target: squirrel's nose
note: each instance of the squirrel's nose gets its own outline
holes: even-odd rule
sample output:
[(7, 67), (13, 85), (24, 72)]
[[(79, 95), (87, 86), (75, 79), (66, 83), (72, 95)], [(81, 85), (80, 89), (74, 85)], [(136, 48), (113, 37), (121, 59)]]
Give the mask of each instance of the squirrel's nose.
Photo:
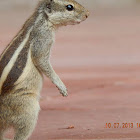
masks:
[(87, 10), (86, 14), (86, 18), (88, 18), (90, 14), (88, 10)]

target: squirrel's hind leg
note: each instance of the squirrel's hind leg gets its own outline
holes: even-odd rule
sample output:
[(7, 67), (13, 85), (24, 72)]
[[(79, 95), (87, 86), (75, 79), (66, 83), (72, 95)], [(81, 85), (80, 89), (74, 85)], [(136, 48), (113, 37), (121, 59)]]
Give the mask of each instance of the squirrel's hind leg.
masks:
[(23, 116), (25, 117), (21, 118), (20, 122), (19, 120), (17, 126), (15, 126), (14, 130), (15, 128), (15, 135), (14, 140), (27, 140), (29, 138), (33, 131), (35, 127), (37, 121), (37, 117), (35, 118), (32, 117), (31, 119), (29, 116)]
[[(13, 126), (15, 131), (15, 135), (14, 140), (27, 140), (29, 138), (33, 131), (37, 122), (39, 109), (40, 109), (39, 104), (39, 103), (35, 101), (37, 100), (28, 97), (26, 100), (25, 99), (22, 105), (23, 109), (20, 113), (22, 113), (13, 120), (14, 122), (14, 126)], [(24, 97), (26, 98), (25, 95)]]
[(27, 127), (17, 129), (15, 135), (14, 140), (27, 140), (33, 131), (34, 127), (31, 128), (31, 125), (30, 127), (26, 126)]

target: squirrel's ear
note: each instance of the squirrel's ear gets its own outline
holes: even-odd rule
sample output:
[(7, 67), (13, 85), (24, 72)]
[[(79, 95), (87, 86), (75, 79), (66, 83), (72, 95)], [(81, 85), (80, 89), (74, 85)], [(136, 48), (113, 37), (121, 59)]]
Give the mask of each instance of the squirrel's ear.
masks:
[(51, 11), (52, 7), (52, 4), (53, 0), (47, 0), (46, 6), (47, 10), (47, 12), (51, 13), (52, 9)]
[(53, 2), (55, 0), (47, 0), (47, 2), (45, 3), (49, 4)]

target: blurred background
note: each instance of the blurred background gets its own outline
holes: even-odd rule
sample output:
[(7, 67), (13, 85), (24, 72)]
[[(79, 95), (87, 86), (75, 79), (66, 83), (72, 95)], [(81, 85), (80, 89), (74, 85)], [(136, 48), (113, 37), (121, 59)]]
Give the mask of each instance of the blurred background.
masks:
[[(44, 78), (44, 84), (41, 96), (41, 110), (37, 126), (30, 140), (62, 139), (108, 139), (125, 139), (139, 140), (140, 136), (138, 126), (140, 122), (140, 101), (139, 103), (140, 95), (140, 0), (76, 0), (90, 10), (90, 17), (84, 22), (79, 25), (73, 26), (68, 26), (61, 29), (56, 33), (56, 43), (52, 50), (52, 54), (51, 61), (56, 72), (68, 88), (69, 97), (63, 99), (53, 84), (46, 78)], [(0, 0), (0, 53), (3, 50), (19, 30), (25, 21), (32, 13), (38, 1), (39, 0)], [(119, 123), (119, 128), (115, 129), (113, 123)], [(106, 124), (111, 123), (111, 128), (106, 128)], [(123, 123), (127, 123), (127, 128), (123, 128)], [(129, 129), (131, 123), (133, 123), (133, 128)]]
[[(140, 1), (138, 0), (85, 0), (87, 1), (83, 0), (77, 0), (77, 1), (82, 3), (86, 3), (90, 9), (92, 9), (98, 7), (112, 7), (110, 8), (115, 7), (131, 7), (138, 4), (139, 2), (140, 4)], [(39, 1), (37, 0), (12, 0), (13, 1), (9, 0), (5, 0), (7, 1), (1, 0), (1, 8), (5, 9), (5, 5), (7, 7), (6, 9), (10, 7), (11, 8), (19, 7), (23, 7), (28, 6), (26, 7), (31, 7), (37, 3)]]

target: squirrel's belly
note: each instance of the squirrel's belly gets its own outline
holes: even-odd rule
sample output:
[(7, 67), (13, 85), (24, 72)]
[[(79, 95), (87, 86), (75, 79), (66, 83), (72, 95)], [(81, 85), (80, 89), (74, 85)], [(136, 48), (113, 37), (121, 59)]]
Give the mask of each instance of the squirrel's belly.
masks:
[[(16, 82), (15, 85), (14, 91), (18, 91), (18, 89), (21, 89), (20, 92), (25, 94), (28, 93), (26, 94), (30, 93), (35, 94), (38, 96), (38, 95), (40, 92), (42, 88), (43, 79), (41, 74), (35, 69), (33, 69), (23, 78), (25, 79), (21, 79)], [(24, 76), (24, 75), (25, 74), (21, 75)]]

